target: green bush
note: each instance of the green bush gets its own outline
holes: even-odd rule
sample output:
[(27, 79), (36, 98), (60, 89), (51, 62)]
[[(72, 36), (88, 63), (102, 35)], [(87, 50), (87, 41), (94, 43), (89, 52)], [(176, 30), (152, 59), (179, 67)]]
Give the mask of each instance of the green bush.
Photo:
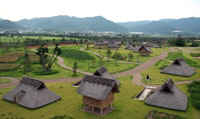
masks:
[(190, 95), (192, 102), (192, 104), (195, 108), (200, 109), (200, 81), (193, 81), (189, 86), (189, 92), (192, 94)]
[(89, 54), (89, 53), (77, 50), (78, 49), (63, 49), (61, 57), (62, 56), (63, 57), (79, 60), (93, 60), (96, 58), (92, 56)]
[(37, 71), (35, 71), (34, 74), (37, 75), (50, 75), (59, 73), (59, 71), (57, 70), (52, 70), (48, 72), (41, 70)]

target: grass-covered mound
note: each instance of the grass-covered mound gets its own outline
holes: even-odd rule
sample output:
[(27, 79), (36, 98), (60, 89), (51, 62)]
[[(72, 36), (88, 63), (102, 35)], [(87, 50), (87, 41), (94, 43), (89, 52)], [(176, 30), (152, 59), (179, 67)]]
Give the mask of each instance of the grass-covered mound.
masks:
[[(175, 82), (180, 81), (195, 80), (199, 78), (200, 78), (200, 69), (198, 68), (195, 69), (196, 73), (189, 77), (185, 77), (181, 76), (173, 75), (161, 73), (162, 70), (166, 67), (171, 64), (170, 62), (163, 60), (158, 61), (153, 67), (152, 65), (152, 67), (145, 70), (141, 73), (143, 77), (143, 80), (142, 81), (147, 84), (161, 84), (165, 82), (165, 80), (170, 79), (168, 78), (172, 78)], [(146, 76), (149, 75), (150, 79), (149, 81), (146, 81)]]
[(62, 52), (61, 56), (64, 57), (73, 59), (78, 60), (93, 60), (96, 58), (94, 57), (88, 53), (86, 52), (81, 51), (76, 49), (63, 49)]
[[(184, 112), (172, 110), (146, 105), (144, 101), (141, 101), (133, 99), (132, 97), (138, 94), (145, 87), (138, 86), (134, 84), (131, 82), (132, 78), (132, 76), (125, 76), (127, 77), (123, 77), (119, 78), (121, 84), (120, 87), (120, 93), (115, 94), (114, 102), (113, 103), (114, 111), (103, 117), (101, 117), (79, 110), (84, 107), (83, 106), (82, 101), (82, 96), (78, 94), (77, 93), (77, 88), (71, 86), (75, 82), (68, 82), (62, 83), (64, 82), (56, 83), (47, 83), (46, 86), (51, 90), (63, 98), (59, 101), (48, 105), (38, 109), (32, 110), (22, 107), (16, 104), (11, 103), (3, 100), (4, 99), (0, 99), (0, 109), (4, 111), (0, 111), (0, 115), (7, 115), (3, 117), (0, 119), (4, 119), (11, 118), (15, 115), (15, 118), (34, 119), (50, 119), (56, 117), (54, 118), (60, 119), (57, 117), (64, 117), (64, 115), (67, 115), (67, 117), (75, 119), (144, 119), (145, 116), (148, 115), (148, 112), (153, 110), (157, 110), (160, 112), (165, 112), (170, 114), (177, 115), (184, 117), (188, 119), (199, 119), (200, 115), (200, 111), (195, 109), (191, 104), (191, 100), (189, 100), (188, 107), (187, 111)], [(188, 91), (188, 87), (186, 85), (182, 85), (177, 87), (187, 95), (189, 95)], [(6, 88), (8, 89), (4, 89), (0, 90), (0, 97), (1, 97), (6, 93), (12, 89), (10, 88)], [(8, 116), (8, 112), (9, 113), (13, 114)]]
[(20, 67), (21, 65), (20, 64), (8, 63), (0, 63), (0, 71), (7, 71), (14, 70)]
[(193, 81), (189, 86), (189, 92), (191, 93), (190, 97), (191, 97), (192, 104), (195, 108), (200, 109), (200, 81)]

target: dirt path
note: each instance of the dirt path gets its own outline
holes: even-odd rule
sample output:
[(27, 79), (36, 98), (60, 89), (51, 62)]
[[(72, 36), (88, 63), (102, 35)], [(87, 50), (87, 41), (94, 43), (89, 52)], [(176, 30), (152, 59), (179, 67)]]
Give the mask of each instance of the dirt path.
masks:
[(17, 85), (19, 81), (15, 78), (11, 77), (0, 77), (0, 79), (7, 79), (11, 81), (10, 83), (6, 83), (0, 84), (0, 89), (1, 89), (13, 86)]
[[(162, 54), (147, 61), (135, 68), (131, 70), (120, 73), (114, 74), (115, 77), (119, 77), (126, 76), (131, 74), (133, 75), (133, 79), (132, 82), (137, 85), (144, 86), (151, 86), (153, 85), (148, 85), (143, 83), (142, 81), (142, 77), (141, 72), (151, 67), (157, 62), (160, 60), (164, 59), (168, 54), (169, 52), (162, 52)], [(172, 49), (171, 47), (170, 52), (175, 52), (176, 51), (173, 47)], [(153, 86), (155, 86), (154, 84)]]

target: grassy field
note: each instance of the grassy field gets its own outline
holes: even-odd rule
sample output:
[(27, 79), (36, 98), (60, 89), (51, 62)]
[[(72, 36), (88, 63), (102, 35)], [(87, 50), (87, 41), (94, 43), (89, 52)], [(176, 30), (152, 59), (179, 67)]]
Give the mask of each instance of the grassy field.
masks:
[[(77, 94), (77, 88), (73, 87), (72, 86), (73, 82), (63, 83), (53, 83), (47, 84), (47, 87), (62, 97), (62, 100), (59, 101), (38, 109), (32, 110), (25, 108), (9, 102), (0, 99), (0, 109), (5, 111), (0, 111), (0, 117), (1, 119), (5, 119), (14, 117), (20, 119), (20, 118), (27, 119), (38, 119), (40, 118), (45, 119), (49, 119), (56, 116), (61, 116), (66, 115), (74, 119), (133, 119), (131, 118), (138, 119), (144, 119), (144, 118), (148, 113), (150, 111), (155, 110), (153, 111), (165, 112), (170, 114), (174, 114), (180, 116), (185, 117), (188, 119), (199, 119), (200, 115), (200, 110), (196, 110), (192, 105), (191, 103), (191, 99), (189, 98), (187, 111), (181, 112), (183, 111), (177, 111), (161, 108), (146, 105), (143, 101), (136, 100), (132, 98), (132, 97), (137, 95), (143, 88), (143, 87), (132, 84), (131, 79), (132, 81), (132, 76), (125, 76), (127, 77), (122, 77), (119, 79), (121, 83), (120, 89), (120, 93), (119, 94), (115, 94), (115, 99), (113, 105), (113, 107), (116, 109), (105, 117), (101, 117), (85, 112), (84, 112), (79, 109), (83, 108), (82, 101), (82, 96)], [(177, 87), (182, 90), (185, 94), (189, 96), (188, 89), (187, 85), (181, 85)], [(0, 97), (1, 97), (7, 92), (13, 88), (8, 88), (6, 89), (0, 90)]]
[(10, 83), (11, 81), (7, 79), (1, 78), (0, 79), (0, 84), (6, 83)]
[[(75, 61), (76, 63), (77, 61), (78, 69), (81, 70), (89, 72), (93, 72), (99, 68), (100, 67), (101, 67), (99, 59), (100, 58), (94, 55), (94, 54), (82, 51), (80, 51), (80, 48), (83, 46), (78, 45), (80, 46), (63, 46), (61, 47), (63, 54), (62, 52), (61, 57), (65, 59), (64, 63), (68, 66), (73, 67)], [(118, 62), (117, 64), (117, 66), (115, 61), (109, 61), (102, 59), (103, 65), (107, 68), (110, 73), (115, 73), (125, 71), (133, 68), (137, 66), (139, 65), (134, 63), (130, 64), (126, 63), (122, 63)]]
[[(142, 82), (146, 83), (147, 84), (161, 84), (167, 79), (171, 78), (175, 81), (180, 81), (195, 80), (199, 78), (200, 78), (200, 69), (198, 68), (194, 69), (196, 70), (196, 73), (193, 75), (189, 77), (186, 77), (173, 75), (160, 73), (162, 70), (163, 69), (170, 64), (169, 62), (161, 60), (152, 67), (146, 70), (145, 70), (141, 73), (143, 77)], [(150, 81), (146, 81), (146, 75), (149, 75), (151, 80)]]
[[(140, 55), (139, 53), (135, 53), (132, 51), (123, 49), (126, 47), (124, 46), (123, 46), (119, 48), (118, 51), (118, 52), (122, 54), (122, 55), (127, 57), (130, 52), (132, 52), (133, 56), (133, 58), (131, 62), (137, 62), (138, 57), (140, 59), (138, 60), (142, 63), (148, 60), (161, 54), (162, 52), (170, 50), (169, 49), (168, 47), (160, 48), (151, 48), (153, 52), (150, 56), (140, 56)], [(105, 57), (107, 57), (106, 52), (107, 51), (105, 47), (105, 49), (97, 49), (92, 46), (91, 45), (89, 51), (92, 51), (97, 53)], [(113, 55), (116, 50), (111, 50), (112, 54)], [(129, 61), (128, 58), (124, 61)]]
[[(55, 39), (55, 41), (59, 41), (63, 38), (62, 37), (58, 37), (44, 36), (24, 36), (20, 37), (14, 36), (15, 37), (5, 36), (0, 36), (0, 41), (3, 42), (23, 42), (27, 39), (33, 39), (37, 40), (35, 39), (47, 40), (51, 40)], [(65, 40), (81, 40), (78, 38), (73, 38), (65, 37)]]

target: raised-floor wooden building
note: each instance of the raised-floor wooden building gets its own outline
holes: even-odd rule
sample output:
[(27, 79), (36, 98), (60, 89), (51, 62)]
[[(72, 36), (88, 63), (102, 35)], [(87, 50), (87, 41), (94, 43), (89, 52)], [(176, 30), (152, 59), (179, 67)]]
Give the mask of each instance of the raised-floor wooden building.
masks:
[(85, 75), (80, 84), (78, 91), (79, 94), (83, 95), (83, 102), (84, 106), (83, 110), (85, 111), (94, 113), (101, 116), (105, 115), (113, 110), (112, 104), (114, 100), (114, 93), (119, 93), (119, 89), (116, 81), (115, 80), (102, 77), (98, 76), (90, 75)]

